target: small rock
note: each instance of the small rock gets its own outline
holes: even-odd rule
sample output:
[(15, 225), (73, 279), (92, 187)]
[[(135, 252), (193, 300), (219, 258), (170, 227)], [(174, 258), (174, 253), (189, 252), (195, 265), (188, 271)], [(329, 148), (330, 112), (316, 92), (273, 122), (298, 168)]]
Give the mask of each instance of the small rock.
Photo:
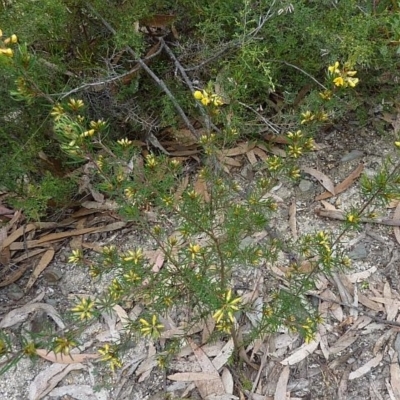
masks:
[(365, 244), (361, 243), (358, 243), (348, 254), (348, 256), (353, 260), (359, 260), (364, 259), (367, 257), (368, 253)]
[(299, 184), (299, 187), (300, 191), (305, 192), (312, 190), (313, 184), (312, 182), (308, 180), (302, 179)]
[(12, 284), (9, 288), (8, 290), (7, 297), (12, 300), (17, 301), (23, 298), (24, 297), (24, 293), (22, 289), (17, 285), (16, 284)]
[(363, 156), (363, 152), (359, 150), (354, 150), (346, 154), (341, 158), (341, 162), (346, 162), (351, 161), (355, 159), (359, 158)]

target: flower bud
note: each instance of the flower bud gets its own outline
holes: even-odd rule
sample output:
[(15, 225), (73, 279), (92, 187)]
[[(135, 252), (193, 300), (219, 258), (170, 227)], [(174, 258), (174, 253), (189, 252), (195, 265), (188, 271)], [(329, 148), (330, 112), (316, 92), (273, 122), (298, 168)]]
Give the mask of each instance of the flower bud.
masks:
[(14, 53), (12, 49), (9, 48), (5, 49), (1, 49), (0, 47), (0, 55), (2, 54), (8, 57), (13, 57), (13, 55)]

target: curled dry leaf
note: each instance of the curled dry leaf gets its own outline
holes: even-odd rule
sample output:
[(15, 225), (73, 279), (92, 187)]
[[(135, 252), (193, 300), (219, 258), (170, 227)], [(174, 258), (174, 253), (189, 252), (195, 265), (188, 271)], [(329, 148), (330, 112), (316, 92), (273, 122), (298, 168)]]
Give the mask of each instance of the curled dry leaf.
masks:
[(289, 378), (290, 370), (289, 366), (285, 364), (285, 366), (281, 372), (281, 373), (278, 380), (277, 385), (274, 396), (274, 400), (278, 400), (285, 399), (287, 398), (286, 393), (287, 395), (287, 386)]
[(331, 193), (331, 195), (335, 195), (335, 189), (334, 185), (332, 181), (328, 176), (321, 172), (313, 168), (307, 167), (303, 167), (302, 169), (305, 173), (309, 174), (318, 180), (325, 189)]
[(98, 359), (100, 356), (100, 354), (90, 353), (84, 353), (64, 355), (65, 354), (57, 353), (57, 354), (52, 351), (49, 351), (45, 349), (36, 349), (37, 355), (46, 360), (54, 363), (63, 364), (73, 364), (84, 363), (88, 361)]
[(3, 319), (0, 323), (0, 328), (6, 328), (25, 321), (28, 317), (29, 314), (35, 311), (44, 311), (47, 315), (51, 317), (62, 330), (65, 326), (59, 315), (53, 306), (45, 303), (36, 303), (34, 304), (28, 304), (22, 307), (13, 310), (8, 313)]
[(316, 333), (315, 340), (309, 343), (305, 343), (291, 355), (282, 361), (281, 362), (282, 365), (293, 365), (298, 363), (306, 358), (316, 350), (318, 346), (320, 341), (320, 337), (319, 333)]
[(354, 371), (349, 374), (349, 380), (351, 380), (359, 378), (370, 372), (371, 369), (374, 368), (379, 365), (383, 358), (383, 353), (379, 353), (378, 355), (373, 358), (361, 367)]
[(351, 172), (349, 176), (336, 186), (334, 188), (334, 192), (332, 192), (328, 189), (327, 188), (328, 191), (321, 194), (315, 198), (316, 201), (326, 199), (330, 197), (334, 194), (336, 195), (343, 192), (344, 191), (354, 183), (356, 179), (360, 176), (364, 168), (364, 164), (360, 163), (355, 170)]

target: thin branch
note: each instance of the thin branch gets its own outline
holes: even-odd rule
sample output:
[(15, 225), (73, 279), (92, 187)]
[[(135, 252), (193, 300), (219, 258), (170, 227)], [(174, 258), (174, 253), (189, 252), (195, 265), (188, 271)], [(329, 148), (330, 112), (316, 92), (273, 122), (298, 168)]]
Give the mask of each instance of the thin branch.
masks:
[[(140, 70), (141, 66), (139, 65), (135, 65), (135, 67), (130, 70), (129, 71), (119, 75), (100, 81), (89, 83), (84, 84), (78, 87), (73, 89), (68, 92), (61, 95), (60, 100), (61, 100), (69, 96), (74, 93), (78, 92), (90, 87), (96, 86), (100, 86), (108, 84), (112, 82), (120, 80), (127, 76), (128, 76)], [(152, 58), (158, 55), (162, 50), (162, 44), (159, 49), (154, 53), (150, 56), (143, 59), (144, 62), (146, 62)], [(58, 96), (61, 94), (53, 94), (53, 96)]]
[(265, 124), (276, 134), (280, 134), (280, 131), (269, 121), (256, 110), (244, 103), (240, 102), (239, 103), (239, 104), (246, 108), (250, 110), (260, 117)]
[[(186, 71), (173, 52), (170, 48), (165, 42), (163, 38), (160, 38), (159, 40), (167, 53), (174, 62), (176, 67), (180, 72), (186, 84), (189, 88), (192, 93), (195, 91), (191, 81), (186, 73)], [(207, 132), (211, 132), (211, 128), (217, 132), (220, 132), (219, 128), (216, 127), (211, 121), (209, 116), (206, 112), (203, 106), (199, 103), (197, 103), (197, 107), (198, 107), (204, 119), (205, 127), (206, 125)]]
[[(193, 126), (186, 115), (176, 99), (172, 93), (166, 85), (147, 65), (144, 60), (138, 57), (136, 53), (129, 45), (126, 49), (135, 59), (138, 63), (146, 72), (161, 88), (165, 93), (171, 101), (174, 106), (176, 110), (183, 120), (190, 131), (197, 140), (199, 138), (199, 134)], [(113, 27), (88, 3), (86, 3), (87, 7), (98, 17), (106, 28), (114, 35), (117, 33)]]
[(329, 90), (315, 78), (310, 74), (305, 71), (299, 67), (295, 65), (289, 63), (285, 61), (279, 60), (268, 60), (268, 62), (272, 62), (281, 63), (293, 68), (299, 71), (308, 77), (312, 80), (318, 85), (325, 90)]

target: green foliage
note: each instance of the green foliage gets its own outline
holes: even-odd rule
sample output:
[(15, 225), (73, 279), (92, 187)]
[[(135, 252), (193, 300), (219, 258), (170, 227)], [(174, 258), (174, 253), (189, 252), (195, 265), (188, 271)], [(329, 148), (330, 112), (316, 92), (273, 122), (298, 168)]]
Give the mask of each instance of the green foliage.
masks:
[[(189, 318), (178, 316), (183, 336), (188, 336), (196, 323), (213, 319), (216, 325), (214, 337), (233, 337), (238, 355), (247, 342), (283, 327), (301, 334), (305, 341), (312, 341), (321, 317), (307, 300), (307, 292), (314, 287), (316, 274), (350, 267), (339, 243), (348, 230), (357, 228), (372, 202), (382, 205), (399, 196), (399, 166), (389, 158), (375, 177), (362, 177), (362, 193), (367, 199), (362, 207), (348, 209), (341, 234), (335, 238), (322, 231), (303, 236), (295, 243), (287, 243), (269, 233), (262, 242), (252, 236), (268, 228), (277, 208), (269, 192), (278, 180), (297, 180), (300, 176), (298, 159), (314, 148), (313, 136), (325, 125), (339, 121), (351, 110), (364, 119), (366, 98), (380, 91), (394, 99), (398, 94), (388, 78), (396, 71), (399, 48), (400, 19), (396, 3), (382, 0), (375, 8), (370, 1), (306, 1), (197, 0), (114, 2), (68, 0), (11, 2), (0, 15), (0, 27), (6, 31), (1, 39), (0, 71), (5, 83), (0, 87), (1, 150), (0, 187), (9, 193), (8, 202), (23, 209), (26, 216), (34, 220), (46, 217), (50, 211), (64, 208), (76, 194), (80, 172), (69, 173), (77, 166), (86, 166), (85, 176), (95, 190), (117, 204), (122, 218), (137, 225), (146, 240), (154, 244), (164, 267), (155, 272), (154, 262), (140, 247), (123, 252), (112, 246), (105, 247), (99, 258), (90, 258), (80, 250), (73, 251), (69, 262), (82, 265), (94, 279), (103, 276), (109, 278), (109, 287), (95, 299), (79, 299), (70, 312), (70, 326), (63, 332), (46, 332), (40, 337), (24, 337), (16, 353), (0, 331), (0, 355), (6, 358), (6, 369), (23, 356), (34, 356), (36, 347), (47, 342), (48, 349), (66, 355), (77, 344), (81, 331), (103, 312), (112, 312), (115, 304), (143, 304), (141, 316), (127, 320), (121, 343), (106, 344), (99, 349), (101, 360), (113, 370), (121, 366), (121, 358), (131, 337), (139, 335), (160, 339), (164, 330), (163, 315), (185, 309)], [(259, 118), (274, 132), (283, 134), (282, 156), (271, 156), (256, 166), (256, 178), (249, 184), (235, 181), (223, 170), (223, 152), (236, 145), (241, 138), (259, 140), (261, 135), (250, 125)], [(153, 134), (165, 127), (181, 128), (183, 113), (196, 128), (193, 139), (201, 149), (200, 166), (197, 178), (187, 174), (188, 166), (153, 147), (147, 152), (140, 147), (144, 132)], [(268, 269), (268, 285), (263, 303), (257, 309), (248, 298), (249, 288), (235, 289), (238, 277), (263, 273)], [(285, 290), (268, 267), (275, 264), (281, 251), (292, 255), (284, 267)], [(177, 338), (168, 339), (158, 362), (164, 367), (181, 346)], [(241, 339), (237, 331), (242, 320), (256, 314), (251, 331)], [(159, 13), (175, 16), (157, 29), (148, 22)], [(136, 60), (142, 56), (154, 77), (139, 67)], [(162, 35), (176, 59), (163, 49), (157, 36)], [(19, 36), (19, 43), (6, 42), (14, 32)], [(153, 209), (156, 215), (150, 218), (148, 211)]]

